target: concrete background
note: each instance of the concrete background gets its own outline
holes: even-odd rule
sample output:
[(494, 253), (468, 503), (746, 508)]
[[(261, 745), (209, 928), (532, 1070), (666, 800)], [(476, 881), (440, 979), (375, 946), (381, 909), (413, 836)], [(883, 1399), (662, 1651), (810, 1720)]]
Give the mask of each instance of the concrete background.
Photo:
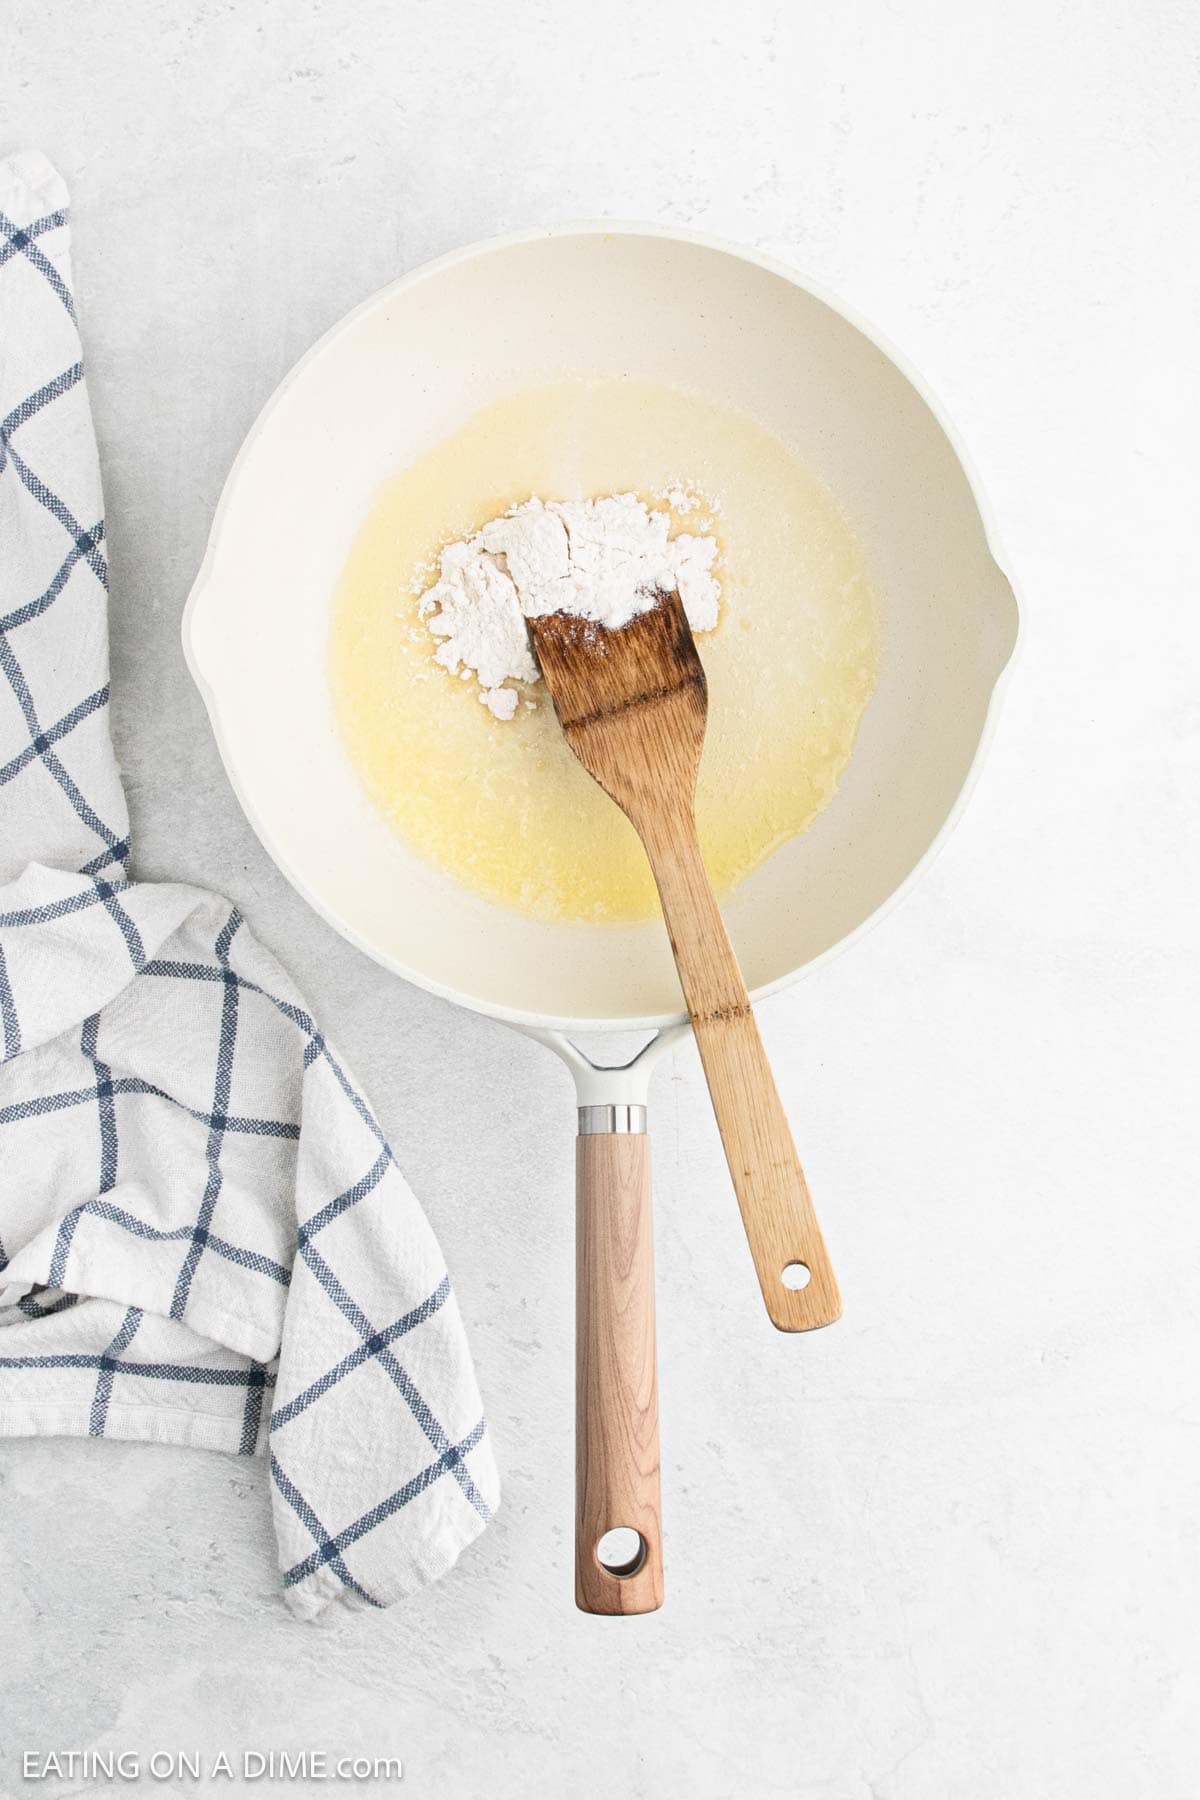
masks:
[[(1200, 1787), (1195, 1019), (1197, 530), (1197, 13), (1169, 0), (982, 0), (556, 4), (125, 0), (120, 8), (8, 0), (0, 149), (39, 146), (59, 164), (74, 194), (76, 272), (109, 507), (116, 730), (130, 788), (138, 872), (203, 881), (234, 897), (298, 979), (363, 1080), (442, 1239), (469, 1327), (507, 1484), (503, 1514), (450, 1578), (402, 1612), (296, 1625), (279, 1602), (262, 1469), (198, 1452), (54, 1442), (0, 1444), (3, 1592), (0, 1793), (107, 1793), (107, 1783), (22, 1784), (22, 1748), (284, 1749), (403, 1756), (413, 1796), (801, 1797), (820, 1800), (1193, 1800)], [(178, 619), (228, 464), (257, 409), (298, 353), (364, 294), (432, 254), (506, 227), (598, 214), (688, 223), (772, 250), (841, 293), (906, 349), (955, 417), (982, 473), (1027, 610), (1027, 639), (988, 768), (963, 826), (920, 890), (854, 954), (763, 1009), (763, 1026), (843, 1280), (845, 1320), (809, 1340), (777, 1337), (762, 1317), (695, 1055), (681, 1051), (658, 1080), (655, 1121), (668, 1606), (628, 1624), (579, 1617), (571, 1605), (571, 1115), (567, 1077), (543, 1050), (386, 977), (313, 918), (269, 864), (233, 801), (179, 650)], [(147, 1792), (229, 1792), (165, 1780)]]

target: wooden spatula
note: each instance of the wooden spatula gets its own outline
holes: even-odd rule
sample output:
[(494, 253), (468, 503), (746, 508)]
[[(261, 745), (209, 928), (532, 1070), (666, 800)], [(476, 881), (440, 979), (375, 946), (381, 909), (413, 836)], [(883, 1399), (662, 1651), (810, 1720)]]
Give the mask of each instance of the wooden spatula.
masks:
[(841, 1313), (837, 1285), (741, 974), (716, 903), (697, 841), (693, 801), (707, 715), (707, 684), (679, 596), (661, 594), (654, 607), (616, 630), (562, 612), (529, 620), (533, 646), (567, 741), (580, 762), (630, 819), (648, 854), (768, 1315), (778, 1329), (795, 1332), (829, 1324)]

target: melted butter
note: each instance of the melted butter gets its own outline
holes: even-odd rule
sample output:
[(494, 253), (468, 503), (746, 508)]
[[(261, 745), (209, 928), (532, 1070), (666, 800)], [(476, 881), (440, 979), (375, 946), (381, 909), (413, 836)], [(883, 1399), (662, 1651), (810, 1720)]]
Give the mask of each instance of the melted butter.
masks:
[(540, 683), (524, 691), (537, 705), (499, 722), (478, 699), (478, 688), (434, 663), (435, 641), (418, 615), (418, 596), (433, 581), (440, 548), (529, 497), (569, 499), (632, 491), (656, 507), (672, 489), (703, 496), (702, 506), (672, 513), (672, 528), (717, 536), (722, 619), (716, 631), (697, 639), (709, 686), (709, 716), (696, 805), (702, 850), (718, 893), (726, 893), (828, 805), (853, 748), (860, 719), (875, 684), (879, 653), (875, 608), (854, 534), (831, 496), (780, 440), (753, 419), (691, 392), (616, 379), (562, 382), (512, 395), (490, 406), (383, 485), (352, 547), (337, 589), (329, 646), (329, 671), (336, 717), (352, 765), (392, 827), (429, 862), (485, 896), (544, 919), (629, 922), (654, 915), (658, 905), (645, 857), (631, 826), (571, 756)]

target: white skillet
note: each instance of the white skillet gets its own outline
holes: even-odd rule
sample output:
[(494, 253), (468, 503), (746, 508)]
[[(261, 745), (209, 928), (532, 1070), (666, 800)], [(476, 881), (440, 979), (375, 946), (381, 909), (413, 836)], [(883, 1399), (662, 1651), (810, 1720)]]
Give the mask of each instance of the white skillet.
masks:
[[(367, 800), (338, 742), (324, 670), (331, 594), (350, 544), (381, 481), (503, 394), (565, 375), (628, 376), (693, 388), (757, 416), (836, 494), (858, 534), (880, 603), (884, 652), (879, 683), (835, 801), (806, 834), (782, 847), (722, 909), (753, 999), (767, 997), (851, 942), (905, 892), (959, 818), (995, 718), (995, 698), (1018, 637), (1018, 610), (960, 445), (915, 374), (842, 306), (775, 262), (689, 232), (604, 223), (531, 231), (469, 247), (416, 270), (367, 300), (307, 352), (264, 407), (231, 470), (183, 621), (184, 646), (236, 793), (266, 849), (308, 902), (349, 940), (386, 967), (439, 996), (504, 1020), (554, 1049), (574, 1072), (585, 1134), (642, 1140), (611, 1149), (625, 1187), (600, 1199), (581, 1178), (579, 1244), (616, 1262), (580, 1270), (580, 1376), (595, 1365), (599, 1333), (612, 1332), (612, 1306), (591, 1317), (597, 1281), (635, 1323), (614, 1398), (629, 1427), (610, 1433), (602, 1451), (604, 1493), (636, 1515), (607, 1519), (636, 1533), (628, 1550), (598, 1554), (595, 1508), (586, 1527), (577, 1508), (577, 1599), (590, 1612), (646, 1611), (662, 1599), (652, 1292), (619, 1293), (621, 1243), (597, 1244), (593, 1227), (623, 1219), (633, 1233), (649, 1234), (645, 1109), (653, 1060), (685, 1029), (677, 980), (662, 925), (594, 926), (536, 922), (457, 886), (404, 847)], [(659, 1034), (624, 1070), (599, 1069), (573, 1045), (579, 1035), (636, 1028)]]

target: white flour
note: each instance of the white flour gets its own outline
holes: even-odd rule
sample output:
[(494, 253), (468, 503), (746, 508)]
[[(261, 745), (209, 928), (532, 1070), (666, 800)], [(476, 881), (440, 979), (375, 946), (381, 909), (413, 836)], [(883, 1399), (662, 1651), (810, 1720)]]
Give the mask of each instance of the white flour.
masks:
[(473, 538), (446, 546), (441, 555), (438, 580), (421, 598), (420, 611), (440, 643), (435, 659), (464, 679), (478, 678), (480, 697), (498, 719), (511, 719), (520, 698), (510, 682), (535, 683), (540, 677), (529, 643), (525, 619), (563, 610), (616, 629), (654, 605), (658, 592), (677, 590), (694, 632), (711, 631), (717, 624), (720, 589), (711, 569), (718, 548), (714, 537), (684, 534), (668, 539), (669, 513), (647, 508), (634, 494), (625, 494), (589, 501), (544, 503), (536, 497), (485, 525)]

